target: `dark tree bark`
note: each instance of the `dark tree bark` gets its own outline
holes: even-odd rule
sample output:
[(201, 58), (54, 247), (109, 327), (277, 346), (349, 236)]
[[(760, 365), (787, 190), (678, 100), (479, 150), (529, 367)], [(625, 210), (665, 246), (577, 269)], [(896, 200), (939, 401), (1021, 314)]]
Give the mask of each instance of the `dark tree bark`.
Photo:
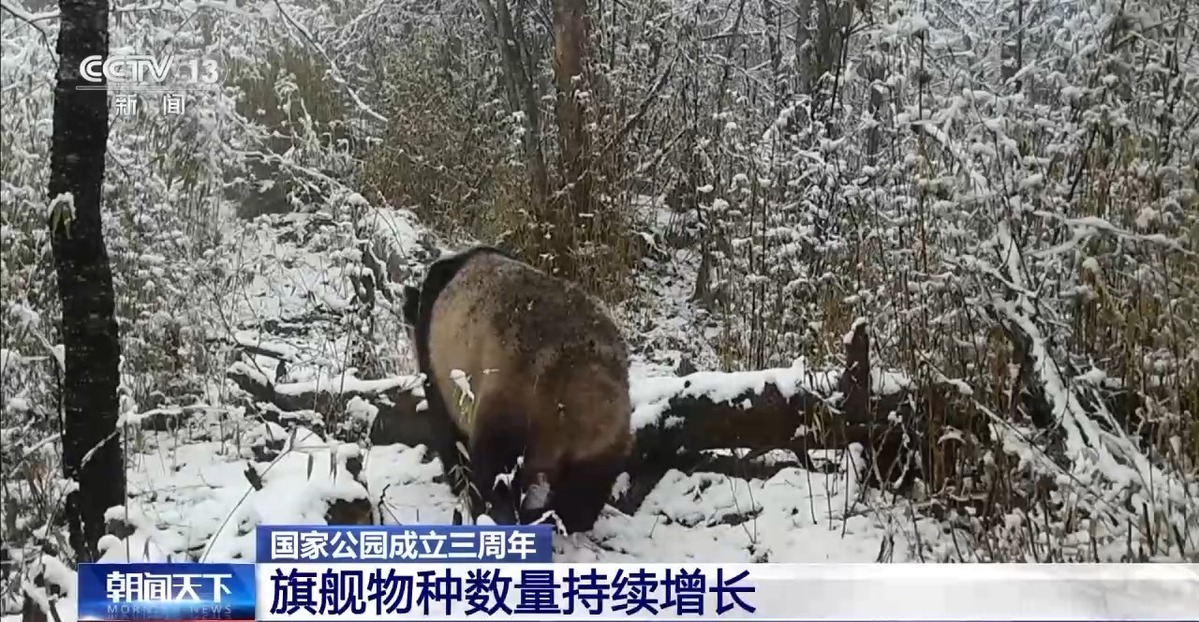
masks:
[(62, 336), (65, 352), (63, 445), (65, 476), (78, 484), (66, 500), (72, 547), (80, 563), (97, 559), (97, 542), (104, 533), (106, 509), (125, 502), (125, 472), (118, 430), (118, 376), (119, 346), (112, 274), (102, 233), (101, 205), (108, 127), (108, 100), (105, 90), (80, 90), (79, 64), (88, 55), (108, 55), (108, 5), (106, 0), (60, 0), (61, 26), (56, 49), (60, 57), (54, 105), (49, 197), (53, 205), (50, 225), (62, 307)]

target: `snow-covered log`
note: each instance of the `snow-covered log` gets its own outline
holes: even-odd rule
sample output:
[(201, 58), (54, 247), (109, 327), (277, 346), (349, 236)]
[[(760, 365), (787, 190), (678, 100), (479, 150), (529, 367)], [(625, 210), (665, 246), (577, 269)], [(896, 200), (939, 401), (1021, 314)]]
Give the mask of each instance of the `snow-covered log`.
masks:
[[(870, 450), (872, 484), (888, 481), (908, 483), (920, 469), (920, 457), (928, 452), (922, 435), (916, 433), (920, 400), (913, 400), (909, 381), (897, 374), (870, 370), (865, 322), (857, 322), (846, 338), (848, 372), (809, 370), (802, 366), (745, 372), (698, 372), (680, 377), (633, 377), (630, 390), (634, 405), (633, 426), (636, 440), (626, 504), (634, 507), (669, 469), (714, 471), (740, 475), (763, 470), (748, 459), (712, 457), (711, 450), (748, 450), (755, 454), (785, 449), (796, 458), (790, 463), (817, 471), (808, 454), (813, 449), (842, 449), (857, 441)], [(430, 445), (434, 441), (420, 390), (414, 376), (367, 381), (347, 375), (304, 383), (274, 384), (247, 364), (235, 364), (227, 375), (256, 401), (268, 403), (285, 412), (312, 410), (320, 414), (328, 426), (358, 407), (368, 410), (371, 420), (369, 436), (372, 445)]]
[(399, 443), (407, 445), (428, 444), (431, 432), (426, 419), (418, 415), (418, 406), (423, 399), (417, 376), (401, 376), (376, 380), (361, 380), (348, 371), (339, 376), (313, 381), (289, 383), (276, 383), (250, 365), (239, 361), (230, 367), (225, 375), (255, 401), (268, 404), (285, 413), (304, 411), (314, 411), (322, 416), (326, 425), (342, 418), (354, 415), (356, 409), (366, 410), (372, 420), (370, 437), (373, 444), (380, 445)]
[[(813, 449), (843, 449), (856, 441), (868, 450), (872, 468), (868, 480), (873, 486), (885, 481), (908, 485), (921, 470), (921, 457), (929, 452), (918, 422), (910, 381), (898, 374), (872, 372), (868, 358), (869, 344), (864, 321), (858, 321), (845, 339), (847, 354), (845, 370), (812, 371), (798, 363), (792, 367), (745, 372), (699, 372), (681, 377), (634, 379), (632, 388), (636, 453), (630, 475), (633, 498), (669, 470), (712, 470), (717, 463), (708, 456), (711, 450), (725, 449), (748, 450), (753, 455), (784, 449), (795, 456), (794, 464), (819, 471), (809, 456)], [(726, 466), (739, 476), (759, 468), (748, 460), (730, 460)]]

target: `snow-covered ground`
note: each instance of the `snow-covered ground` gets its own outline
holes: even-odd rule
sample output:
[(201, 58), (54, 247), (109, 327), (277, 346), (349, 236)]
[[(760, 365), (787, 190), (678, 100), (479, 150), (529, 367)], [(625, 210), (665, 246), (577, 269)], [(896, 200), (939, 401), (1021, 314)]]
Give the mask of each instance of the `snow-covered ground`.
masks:
[[(891, 552), (895, 530), (885, 527), (886, 516), (859, 506), (847, 512), (847, 497), (854, 489), (844, 479), (787, 468), (769, 480), (747, 481), (714, 474), (670, 472), (631, 517), (609, 508), (591, 533), (559, 538), (556, 545), (560, 561), (850, 562), (872, 562)], [(253, 525), (322, 523), (328, 499), (354, 497), (361, 489), (346, 471), (343, 460), (354, 448), (330, 446), (302, 432), (296, 437), (296, 448), (266, 469), (262, 463), (254, 465), (262, 474), (263, 488), (255, 491), (245, 473), (251, 460), (221, 441), (177, 442), (160, 436), (157, 447), (138, 456), (130, 472), (129, 519), (139, 533), (108, 550), (109, 559), (182, 560), (186, 551), (208, 561), (254, 559)], [(449, 523), (456, 503), (447, 486), (433, 481), (441, 472), (437, 461), (428, 461), (424, 449), (393, 445), (366, 450), (363, 477), (371, 497), (382, 501), (383, 524)], [(894, 562), (913, 559), (902, 544), (894, 550)], [(336, 472), (329, 466), (329, 457), (336, 454), (342, 462)], [(264, 431), (260, 428), (243, 435), (244, 442)]]
[[(292, 437), (278, 423), (268, 423), (244, 407), (215, 407), (182, 421), (181, 430), (170, 432), (141, 431), (129, 472), (129, 519), (138, 532), (108, 552), (110, 556), (163, 558), (252, 559), (254, 524), (322, 522), (329, 499), (368, 496), (377, 503), (384, 523), (433, 523), (450, 521), (456, 502), (446, 484), (436, 481), (442, 469), (423, 447), (389, 446), (365, 447), (331, 438), (323, 440), (304, 426)], [(744, 480), (711, 473), (668, 473), (632, 517), (610, 508), (591, 534), (560, 538), (557, 544), (561, 560), (736, 561), (785, 561), (798, 562), (904, 560), (920, 556), (906, 540), (910, 528), (896, 528), (899, 516), (849, 501), (858, 492), (849, 470), (827, 475), (788, 467), (767, 480)], [(347, 280), (354, 264), (331, 250), (340, 241), (337, 220), (328, 214), (296, 214), (250, 223), (226, 238), (240, 246), (240, 261), (249, 278), (238, 299), (226, 308), (231, 340), (255, 347), (232, 367), (274, 382), (279, 393), (298, 393), (303, 390), (384, 388), (411, 382), (412, 365), (403, 331), (394, 323), (374, 347), (394, 360), (396, 374), (365, 380), (348, 363), (351, 336), (335, 313), (348, 307), (353, 292)], [(655, 351), (637, 357), (632, 390), (642, 421), (655, 416), (680, 381), (669, 377), (646, 378), (643, 374), (669, 374), (661, 368), (678, 355)], [(425, 233), (407, 212), (374, 212), (375, 245), (420, 261), (419, 240)], [(736, 388), (694, 383), (691, 390), (720, 395), (788, 376), (788, 369), (740, 376)], [(686, 303), (687, 284), (676, 284), (660, 309), (677, 314)], [(675, 324), (666, 316), (649, 337), (631, 336), (651, 348)], [(256, 462), (256, 453), (271, 439), (284, 444), (269, 462)], [(359, 400), (347, 410), (367, 423), (377, 410)], [(362, 454), (362, 485), (348, 473), (346, 459)], [(261, 491), (252, 487), (246, 468), (254, 468), (262, 481)], [(232, 383), (214, 390), (228, 403)], [(275, 378), (280, 359), (285, 361), (287, 378)], [(929, 524), (924, 542), (935, 540), (936, 529)]]
[[(962, 442), (978, 470), (934, 493), (924, 519), (909, 500), (890, 498), (856, 483), (857, 447), (831, 447), (812, 457), (839, 468), (818, 472), (786, 467), (764, 478), (669, 471), (631, 515), (611, 509), (590, 533), (556, 539), (561, 561), (847, 562), (969, 560), (1196, 560), (1194, 410), (1184, 396), (1197, 359), (1193, 292), (1194, 123), (1194, 56), (1180, 60), (1177, 43), (1196, 16), (1158, 3), (1061, 3), (1019, 32), (1026, 50), (1045, 50), (1014, 85), (984, 44), (1012, 18), (1005, 5), (964, 3), (940, 12), (874, 10), (840, 64), (872, 73), (833, 82), (835, 105), (819, 124), (802, 115), (806, 95), (758, 86), (780, 78), (775, 57), (798, 57), (797, 42), (750, 36), (731, 66), (724, 32), (768, 32), (772, 12), (722, 10), (723, 4), (666, 2), (606, 8), (603, 20), (623, 35), (596, 39), (612, 78), (598, 112), (645, 99), (600, 160), (641, 164), (611, 191), (665, 193), (638, 203), (644, 221), (633, 227), (651, 249), (638, 268), (632, 298), (614, 309), (633, 346), (632, 391), (637, 426), (658, 422), (672, 395), (736, 398), (770, 384), (785, 394), (835, 377), (803, 361), (802, 330), (761, 330), (777, 340), (768, 360), (786, 367), (733, 374), (695, 373), (684, 387), (679, 370), (717, 370), (742, 327), (712, 318), (694, 301), (700, 230), (740, 249), (710, 266), (714, 284), (763, 277), (755, 263), (786, 268), (770, 276), (781, 322), (829, 340), (830, 326), (861, 312), (923, 388), (944, 384), (969, 397), (980, 432), (939, 425), (937, 442)], [(352, 282), (364, 272), (363, 239), (392, 281), (405, 282), (442, 246), (410, 212), (377, 210), (337, 181), (397, 204), (418, 200), (467, 219), (487, 200), (513, 201), (511, 172), (444, 192), (513, 153), (522, 123), (501, 101), (483, 102), (497, 86), (493, 63), (458, 62), (448, 91), (424, 81), (449, 67), (426, 47), (449, 32), (462, 50), (495, 51), (470, 2), (425, 8), (422, 3), (167, 2), (163, 11), (113, 9), (112, 50), (172, 49), (228, 60), (227, 92), (189, 105), (185, 116), (112, 115), (105, 209), (121, 227), (107, 239), (128, 324), (123, 400), (129, 497), (113, 514), (130, 528), (103, 541), (106, 559), (251, 560), (255, 525), (324, 522), (332, 508), (360, 520), (363, 502), (382, 523), (447, 523), (457, 506), (436, 462), (422, 446), (370, 446), (365, 432), (382, 412), (377, 393), (414, 383), (411, 349), (392, 302), (360, 305)], [(56, 65), (54, 3), (5, 1), (2, 24), (5, 137), (5, 307), (20, 338), (0, 349), (0, 372), (21, 394), (3, 396), (5, 445), (25, 473), (5, 472), (5, 558), (4, 613), (25, 594), (46, 600), (47, 590), (19, 583), (43, 573), (71, 599), (71, 570), (36, 549), (62, 535), (54, 517), (65, 492), (50, 372), (63, 350), (41, 334), (55, 317), (43, 213)], [(1136, 418), (1097, 399), (1122, 384), (1146, 400)], [(410, 196), (365, 182), (382, 175), (405, 183), (428, 171), (438, 180)], [(1109, 41), (1115, 26), (1129, 33), (1117, 54), (1141, 59), (1142, 70), (1113, 71)], [(924, 49), (943, 50), (938, 80), (908, 80)], [(1177, 73), (1178, 91), (1129, 107), (1129, 94), (1158, 93), (1162, 67)], [(247, 213), (320, 204), (314, 211), (243, 221), (231, 212)], [(892, 102), (919, 101), (919, 111), (878, 103), (872, 83), (886, 83)], [(285, 410), (246, 393), (246, 381), (269, 389)], [(891, 390), (905, 378), (873, 368), (875, 387)], [(651, 36), (672, 68), (644, 61)], [(216, 248), (208, 249), (210, 217), (225, 228)], [(1051, 426), (1029, 423), (1035, 409), (1051, 414)], [(1002, 397), (1022, 386), (1036, 396), (1028, 401)], [(58, 606), (58, 622), (73, 622), (74, 606)], [(323, 397), (349, 391), (376, 395), (331, 401)], [(378, 46), (388, 62), (364, 68)], [(396, 129), (415, 139), (390, 149)], [(454, 149), (460, 128), (471, 150)], [(896, 336), (919, 320), (915, 337)], [(389, 149), (362, 149), (380, 138)]]
[[(126, 414), (129, 459), (127, 507), (110, 513), (133, 528), (128, 537), (107, 536), (101, 543), (105, 561), (253, 560), (255, 525), (323, 523), (332, 502), (371, 499), (373, 519), (386, 524), (449, 523), (457, 506), (438, 463), (422, 446), (364, 446), (366, 441), (322, 437), (313, 431), (330, 423), (314, 410), (283, 413), (254, 402), (231, 381), (211, 385), (206, 403)], [(787, 467), (768, 479), (747, 480), (714, 473), (667, 472), (632, 516), (609, 507), (591, 533), (555, 537), (558, 561), (842, 562), (913, 561), (936, 557), (941, 528), (933, 522), (909, 516), (907, 506), (889, 508), (871, 491), (860, 491), (848, 464), (861, 462), (853, 451), (828, 454), (843, 467), (832, 475)], [(274, 384), (276, 393), (298, 395), (306, 391), (379, 390), (413, 383), (413, 364), (397, 310), (380, 301), (372, 338), (360, 339), (348, 318), (353, 292), (349, 279), (359, 264), (352, 239), (331, 213), (320, 213), (265, 217), (253, 222), (234, 221), (225, 242), (233, 247), (244, 283), (231, 301), (214, 307), (228, 333), (212, 337), (243, 350), (228, 369)], [(654, 346), (687, 343), (692, 323), (676, 324), (666, 315), (645, 335), (628, 328), (639, 352), (632, 373), (637, 425), (652, 421), (682, 385), (670, 372), (682, 352)], [(400, 273), (428, 257), (420, 248), (427, 235), (407, 212), (374, 212), (364, 229), (373, 232), (375, 248), (393, 257), (392, 267)], [(725, 375), (722, 383), (698, 373), (688, 390), (724, 399), (771, 381), (781, 388), (810, 382), (814, 375), (798, 368)], [(353, 348), (369, 350), (390, 373), (369, 375), (349, 365)], [(362, 399), (352, 399), (345, 414), (366, 430), (379, 409)], [(675, 284), (659, 310), (665, 314), (687, 313), (686, 284)], [(155, 431), (142, 424), (148, 416), (174, 414), (171, 431)], [(59, 613), (67, 621), (75, 607), (60, 604)], [(651, 271), (645, 278), (662, 279), (664, 273)], [(704, 353), (682, 353), (703, 361)], [(289, 431), (288, 420), (300, 423)]]

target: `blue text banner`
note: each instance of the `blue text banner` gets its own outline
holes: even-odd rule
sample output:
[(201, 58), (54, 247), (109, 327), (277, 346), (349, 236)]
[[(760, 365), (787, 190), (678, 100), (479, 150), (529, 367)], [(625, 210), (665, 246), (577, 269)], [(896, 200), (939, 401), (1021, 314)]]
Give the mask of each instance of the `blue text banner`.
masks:
[(394, 526), (257, 526), (257, 563), (309, 563), (318, 564), (341, 563), (548, 563), (552, 561), (552, 527), (548, 525), (517, 526), (429, 525)]
[(255, 619), (255, 566), (250, 564), (205, 563), (84, 563), (78, 567), (78, 618), (81, 622), (120, 620), (172, 621), (223, 620), (251, 621)]
[(461, 620), (491, 619), (540, 621), (559, 620), (710, 620), (723, 619), (793, 621), (806, 620), (874, 621), (1016, 620), (1185, 620), (1199, 610), (1199, 565), (1149, 564), (1145, 565), (841, 564), (520, 564), (355, 564), (260, 564), (258, 568), (258, 620), (265, 622), (365, 621), (418, 619)]

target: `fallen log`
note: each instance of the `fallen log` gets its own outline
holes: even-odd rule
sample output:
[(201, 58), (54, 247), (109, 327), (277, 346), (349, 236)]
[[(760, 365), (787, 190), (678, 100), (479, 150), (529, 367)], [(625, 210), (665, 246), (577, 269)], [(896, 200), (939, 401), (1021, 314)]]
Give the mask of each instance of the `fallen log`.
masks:
[(869, 341), (864, 320), (858, 320), (844, 339), (847, 350), (845, 370), (818, 371), (797, 367), (741, 372), (699, 372), (678, 378), (655, 378), (634, 381), (632, 391), (635, 405), (634, 428), (637, 436), (636, 471), (654, 473), (679, 467), (681, 455), (721, 448), (744, 448), (763, 451), (781, 449), (793, 451), (802, 466), (812, 470), (809, 449), (845, 448), (852, 442), (862, 443), (871, 461), (870, 485), (893, 482), (906, 487), (920, 471), (914, 453), (927, 450), (922, 434), (918, 436), (910, 382), (903, 374), (872, 372), (869, 360)]
[[(864, 446), (871, 468), (866, 482), (877, 487), (888, 481), (902, 488), (908, 486), (921, 471), (918, 458), (926, 450), (924, 439), (908, 429), (915, 411), (909, 406), (909, 382), (895, 374), (869, 374), (868, 364), (859, 364), (848, 372), (812, 372), (798, 367), (734, 373), (700, 372), (681, 378), (647, 379), (634, 384), (636, 450), (630, 472), (634, 480), (656, 481), (670, 469), (686, 470), (698, 464), (697, 453), (720, 448), (744, 448), (757, 451), (788, 450), (795, 455), (798, 466), (819, 471), (810, 459), (810, 449), (844, 448), (855, 442)], [(864, 326), (855, 331), (854, 342), (859, 349), (865, 347)]]
[[(919, 416), (909, 382), (900, 374), (871, 372), (864, 322), (858, 322), (847, 336), (847, 371), (815, 371), (797, 367), (744, 372), (698, 372), (680, 377), (633, 378), (631, 390), (635, 447), (628, 471), (631, 486), (618, 506), (627, 511), (634, 509), (668, 470), (726, 472), (738, 476), (769, 476), (771, 469), (750, 466), (748, 461), (737, 458), (712, 459), (709, 450), (744, 448), (753, 451), (788, 450), (796, 457), (795, 465), (817, 471), (808, 450), (833, 448), (842, 449), (855, 442), (863, 445), (871, 465), (867, 485), (907, 485), (925, 470), (922, 465), (930, 450)], [(368, 435), (372, 445), (434, 445), (427, 411), (417, 408), (423, 399), (415, 377), (364, 381), (356, 378), (276, 385), (245, 364), (234, 364), (228, 376), (255, 399), (272, 404), (284, 411), (311, 409), (328, 416), (344, 413), (349, 402), (357, 397), (377, 409)]]
[[(313, 411), (322, 415), (327, 424), (334, 424), (345, 415), (355, 400), (363, 401), (375, 410), (368, 434), (372, 445), (404, 444), (433, 446), (433, 427), (418, 407), (423, 398), (417, 376), (404, 376), (374, 380), (358, 380), (349, 371), (340, 378), (292, 383), (276, 383), (244, 363), (239, 362), (230, 367), (225, 375), (255, 401), (268, 404), (284, 413), (303, 411)], [(268, 417), (274, 423), (284, 423), (281, 416)], [(270, 415), (270, 409), (263, 409), (264, 415)]]

